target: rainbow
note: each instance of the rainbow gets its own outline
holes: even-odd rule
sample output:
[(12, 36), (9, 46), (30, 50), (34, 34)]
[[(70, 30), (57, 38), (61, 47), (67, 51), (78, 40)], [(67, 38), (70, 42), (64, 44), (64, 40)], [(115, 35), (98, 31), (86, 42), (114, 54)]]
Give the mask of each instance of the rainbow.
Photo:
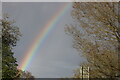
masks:
[(41, 48), (42, 42), (43, 44), (45, 40), (51, 31), (56, 25), (57, 23), (64, 14), (65, 14), (66, 10), (70, 8), (71, 4), (72, 3), (64, 3), (64, 5), (57, 11), (56, 12), (52, 17), (46, 24), (43, 28), (44, 29), (40, 30), (40, 32), (31, 45), (28, 49), (26, 53), (25, 52), (25, 56), (21, 62), (20, 66), (18, 66), (19, 69), (25, 71), (33, 58), (34, 55), (38, 53), (35, 52), (37, 51), (40, 46)]

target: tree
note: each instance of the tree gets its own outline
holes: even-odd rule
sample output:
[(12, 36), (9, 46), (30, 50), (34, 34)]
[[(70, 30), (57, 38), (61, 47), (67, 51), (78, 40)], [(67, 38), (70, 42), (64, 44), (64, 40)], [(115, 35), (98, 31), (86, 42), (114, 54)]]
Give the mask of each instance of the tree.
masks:
[[(65, 29), (68, 34), (72, 35), (73, 39), (74, 39), (73, 43), (73, 47), (77, 49), (79, 52), (83, 54), (83, 55), (87, 60), (87, 62), (85, 62), (82, 64), (80, 65), (85, 66), (89, 66), (90, 68), (90, 78), (113, 78), (120, 77), (119, 71), (120, 71), (119, 67), (120, 63), (118, 59), (118, 53), (120, 53), (119, 47), (120, 43), (120, 31), (118, 19), (119, 14), (118, 13), (119, 9), (118, 7), (119, 3), (115, 2), (117, 3), (106, 2), (104, 3), (100, 2), (94, 3), (85, 2), (87, 3), (81, 2), (77, 2), (73, 3), (72, 17), (73, 17), (77, 24), (76, 26), (72, 25), (67, 25), (67, 27)], [(74, 77), (80, 78), (79, 75), (79, 70), (77, 70)]]
[(34, 77), (30, 72), (26, 71), (19, 70), (20, 74), (19, 72), (20, 76), (20, 78), (23, 78), (27, 80), (28, 79), (32, 79), (33, 80), (34, 78)]
[(15, 26), (13, 21), (10, 21), (8, 16), (6, 14), (1, 21), (0, 19), (1, 24), (0, 24), (2, 27), (2, 78), (14, 78), (14, 77), (18, 72), (17, 68), (18, 64), (15, 62), (17, 62), (13, 55), (14, 55), (14, 52), (12, 50), (13, 47), (17, 45), (16, 44), (19, 39), (19, 38), (21, 35), (19, 31), (19, 28)]
[(6, 45), (11, 47), (11, 48), (15, 46), (16, 46), (17, 41), (19, 41), (19, 36), (20, 38), (21, 34), (18, 27), (14, 25), (15, 21), (13, 21), (9, 20), (9, 19), (8, 15), (4, 15), (2, 20), (1, 21), (2, 25), (1, 23), (2, 29), (2, 43), (6, 44)]
[(19, 69), (18, 70), (19, 72), (17, 74), (14, 79), (14, 80), (18, 80), (22, 79), (27, 80), (34, 80), (35, 79), (33, 75), (29, 72), (27, 71), (23, 71)]

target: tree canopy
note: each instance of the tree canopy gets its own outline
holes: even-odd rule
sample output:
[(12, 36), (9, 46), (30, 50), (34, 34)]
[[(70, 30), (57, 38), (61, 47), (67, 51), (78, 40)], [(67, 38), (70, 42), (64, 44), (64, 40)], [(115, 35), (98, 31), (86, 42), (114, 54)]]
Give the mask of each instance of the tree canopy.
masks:
[[(71, 13), (73, 18), (77, 24), (78, 25), (71, 24), (73, 25), (67, 25), (67, 27), (65, 29), (68, 34), (72, 35), (73, 39), (73, 47), (77, 49), (79, 53), (83, 54), (84, 58), (85, 57), (87, 61), (80, 65), (82, 66), (86, 66), (90, 67), (90, 78), (113, 78), (120, 77), (119, 70), (120, 72), (119, 65), (120, 63), (118, 59), (119, 59), (118, 56), (120, 49), (119, 51), (120, 39), (120, 30), (118, 18), (119, 16), (118, 12), (119, 10), (119, 3), (115, 2), (114, 3), (110, 2), (103, 2), (105, 3), (99, 2), (95, 3), (94, 1), (93, 3), (87, 2), (76, 2), (74, 3), (73, 4), (73, 9)], [(79, 70), (76, 70), (75, 75), (74, 77), (79, 78), (80, 78)]]
[(9, 20), (9, 18), (6, 14), (6, 17), (5, 15), (1, 21), (0, 19), (1, 24), (0, 24), (2, 27), (2, 78), (14, 78), (14, 77), (18, 72), (17, 66), (18, 66), (16, 59), (13, 55), (14, 55), (14, 51), (13, 53), (12, 49), (15, 45), (16, 46), (17, 41), (18, 41), (20, 36), (21, 36), (19, 29), (17, 26), (15, 26), (13, 21)]
[(13, 47), (15, 47), (21, 36), (21, 34), (18, 27), (15, 25), (14, 24), (15, 21), (9, 19), (8, 15), (4, 15), (3, 19), (1, 21), (0, 19), (1, 24), (0, 24), (2, 27), (2, 78), (5, 79), (9, 78), (16, 79), (16, 80), (20, 78), (25, 78), (25, 80), (27, 79), (28, 80), (29, 78), (34, 79), (34, 77), (30, 72), (26, 71), (24, 71), (17, 69), (17, 65), (18, 66), (16, 58), (12, 55), (16, 54), (12, 51)]

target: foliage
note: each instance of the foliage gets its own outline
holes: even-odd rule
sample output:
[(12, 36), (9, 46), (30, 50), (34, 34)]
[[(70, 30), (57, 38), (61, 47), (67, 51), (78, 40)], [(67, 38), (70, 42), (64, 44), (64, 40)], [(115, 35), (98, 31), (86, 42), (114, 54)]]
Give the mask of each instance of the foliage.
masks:
[[(73, 5), (72, 17), (73, 17), (77, 24), (77, 26), (71, 25), (67, 25), (66, 29), (65, 29), (68, 34), (72, 35), (73, 39), (74, 39), (73, 43), (73, 47), (77, 49), (79, 52), (83, 54), (83, 55), (87, 60), (87, 62), (82, 64), (81, 66), (89, 66), (90, 68), (90, 77), (93, 78), (103, 78), (101, 77), (107, 78), (111, 78), (120, 77), (119, 70), (120, 72), (118, 58), (120, 39), (120, 34), (119, 30), (120, 30), (119, 26), (118, 17), (119, 16), (118, 11), (118, 5), (117, 1), (116, 3), (105, 2), (105, 3), (100, 2), (96, 3), (92, 3), (86, 2), (87, 3), (78, 2), (74, 2)], [(80, 78), (79, 75), (79, 70), (77, 70), (74, 77)]]
[(13, 78), (17, 73), (18, 72), (17, 67), (18, 66), (16, 62), (18, 62), (15, 60), (17, 59), (13, 57), (13, 53), (14, 54), (10, 49), (9, 47), (4, 44), (2, 44), (2, 77), (5, 78)]
[(21, 32), (20, 34), (19, 29), (18, 27), (14, 25), (14, 21), (10, 21), (8, 16), (6, 14), (1, 21), (2, 25), (1, 23), (2, 27), (2, 43), (6, 44), (8, 46), (12, 47), (16, 46), (17, 40), (18, 42), (20, 35), (21, 37)]
[(14, 78), (14, 77), (17, 73), (18, 72), (17, 67), (18, 66), (16, 62), (17, 62), (13, 55), (14, 55), (14, 52), (12, 52), (12, 49), (15, 45), (16, 47), (16, 44), (19, 39), (19, 38), (21, 35), (19, 31), (18, 27), (14, 26), (13, 23), (14, 25), (13, 21), (10, 21), (8, 16), (6, 16), (8, 15), (4, 16), (2, 20), (0, 20), (1, 24), (0, 24), (2, 27), (2, 78)]
[(34, 80), (34, 77), (30, 72), (26, 71), (19, 70), (18, 76), (19, 74), (20, 78), (24, 78), (26, 80), (30, 79)]

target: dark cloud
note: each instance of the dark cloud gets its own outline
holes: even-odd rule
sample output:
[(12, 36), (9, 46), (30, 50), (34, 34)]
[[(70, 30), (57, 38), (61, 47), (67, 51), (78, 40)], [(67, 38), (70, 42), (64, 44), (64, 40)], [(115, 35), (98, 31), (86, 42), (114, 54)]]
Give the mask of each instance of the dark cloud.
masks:
[[(28, 70), (36, 77), (42, 77), (40, 78), (47, 77), (68, 77), (72, 75), (73, 74), (73, 70), (79, 66), (79, 63), (83, 61), (83, 57), (82, 59), (75, 49), (72, 48), (72, 41), (71, 37), (65, 34), (64, 30), (65, 24), (69, 24), (72, 23), (72, 19), (70, 14), (71, 8), (66, 11), (66, 12), (60, 19), (56, 25), (56, 26), (52, 31), (44, 42), (41, 49), (37, 51), (35, 55), (27, 69)], [(55, 12), (65, 3), (39, 3), (17, 3), (13, 2), (15, 3), (3, 3), (3, 13), (7, 13), (10, 15), (11, 19), (15, 19), (16, 21), (16, 25), (19, 27), (22, 34), (23, 35), (18, 43), (18, 44), (14, 50), (15, 52), (15, 56), (17, 59), (19, 64), (21, 61), (24, 57), (23, 57), (25, 53), (31, 45), (33, 41), (44, 26), (53, 14), (57, 13)]]

